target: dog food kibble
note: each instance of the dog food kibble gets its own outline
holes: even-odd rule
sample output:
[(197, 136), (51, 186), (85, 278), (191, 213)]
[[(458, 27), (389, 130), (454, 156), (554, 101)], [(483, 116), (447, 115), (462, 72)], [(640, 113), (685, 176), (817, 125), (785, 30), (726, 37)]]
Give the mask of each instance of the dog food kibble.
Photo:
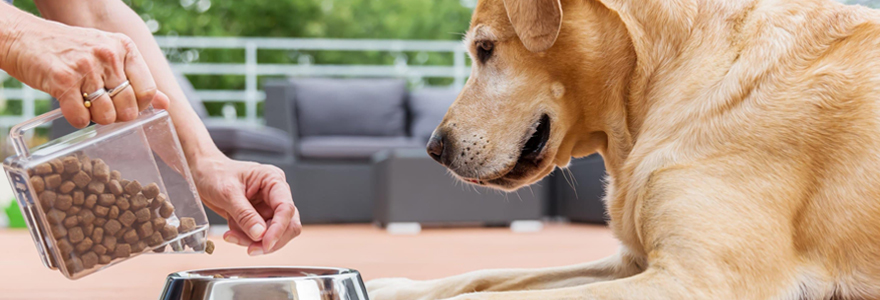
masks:
[(45, 184), (45, 188), (51, 189), (55, 189), (61, 185), (62, 181), (61, 175), (57, 174), (53, 174), (48, 176), (44, 178)]
[(209, 254), (213, 254), (215, 247), (214, 243), (210, 240), (208, 240), (207, 239), (206, 244), (205, 252)]
[(126, 227), (129, 227), (135, 222), (136, 218), (135, 214), (130, 211), (127, 210), (119, 216), (119, 222)]
[(126, 258), (130, 256), (132, 247), (128, 244), (117, 244), (116, 248), (114, 252), (114, 257), (119, 258)]
[(136, 220), (138, 222), (144, 222), (149, 223), (151, 217), (151, 213), (149, 209), (145, 207), (135, 212)]
[(71, 196), (67, 195), (59, 195), (61, 196), (57, 196), (54, 202), (54, 206), (58, 209), (64, 211), (68, 210), (73, 204), (73, 200)]
[(38, 176), (37, 176), (29, 178), (32, 186), (33, 186), (35, 193), (39, 194), (44, 191), (45, 187), (45, 182), (44, 182), (42, 177)]
[[(28, 171), (31, 176), (29, 181), (50, 226), (48, 230), (54, 241), (63, 264), (71, 274), (85, 271), (148, 251), (163, 252), (170, 247), (163, 243), (169, 243), (172, 251), (184, 251), (186, 245), (198, 251), (203, 249), (210, 253), (215, 249), (213, 243), (194, 233), (199, 227), (194, 218), (175, 216), (175, 209), (157, 183), (149, 183), (123, 178), (121, 172), (112, 169), (105, 161), (78, 154), (43, 163)], [(176, 240), (180, 234), (190, 234), (182, 241)]]
[(110, 180), (110, 181), (106, 186), (110, 192), (114, 195), (118, 196), (122, 194), (123, 190), (123, 189), (120, 183), (116, 180)]
[(159, 214), (162, 218), (166, 218), (166, 219), (170, 217), (174, 210), (174, 208), (170, 201), (164, 201), (163, 205), (159, 208)]

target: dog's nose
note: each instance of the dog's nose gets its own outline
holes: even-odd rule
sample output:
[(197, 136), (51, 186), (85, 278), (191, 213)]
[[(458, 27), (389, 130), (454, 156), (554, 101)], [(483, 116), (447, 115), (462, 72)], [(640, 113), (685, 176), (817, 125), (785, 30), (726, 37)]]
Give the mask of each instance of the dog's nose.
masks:
[(433, 159), (439, 163), (443, 164), (443, 154), (445, 149), (446, 141), (446, 135), (441, 132), (432, 134), (427, 145), (427, 152)]

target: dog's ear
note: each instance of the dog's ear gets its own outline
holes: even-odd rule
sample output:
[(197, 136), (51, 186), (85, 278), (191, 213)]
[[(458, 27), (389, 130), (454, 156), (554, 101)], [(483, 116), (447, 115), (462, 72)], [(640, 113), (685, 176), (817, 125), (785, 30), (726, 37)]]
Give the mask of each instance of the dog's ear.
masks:
[(503, 0), (509, 18), (517, 35), (527, 49), (533, 52), (541, 52), (550, 48), (555, 42), (558, 36), (562, 22), (562, 10), (560, 0)]

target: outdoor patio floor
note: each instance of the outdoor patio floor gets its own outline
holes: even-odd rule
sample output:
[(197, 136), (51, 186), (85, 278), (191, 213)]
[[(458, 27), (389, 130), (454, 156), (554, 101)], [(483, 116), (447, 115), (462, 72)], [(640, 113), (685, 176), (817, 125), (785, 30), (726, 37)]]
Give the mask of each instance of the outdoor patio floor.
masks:
[(415, 236), (395, 236), (369, 225), (339, 225), (307, 226), (302, 235), (278, 253), (260, 257), (248, 257), (243, 248), (223, 242), (219, 236), (211, 237), (217, 245), (214, 255), (145, 255), (76, 281), (69, 281), (56, 271), (48, 270), (42, 266), (30, 237), (25, 230), (0, 230), (0, 254), (0, 299), (156, 299), (161, 292), (166, 274), (181, 270), (221, 267), (256, 266), (325, 266), (348, 267), (360, 270), (366, 280), (382, 277), (407, 277), (417, 279), (437, 278), (485, 268), (525, 267), (529, 268), (567, 265), (598, 259), (611, 254), (617, 250), (618, 245), (607, 228), (599, 226), (567, 224), (550, 224), (539, 233), (514, 233), (506, 228), (476, 228), (428, 229)]

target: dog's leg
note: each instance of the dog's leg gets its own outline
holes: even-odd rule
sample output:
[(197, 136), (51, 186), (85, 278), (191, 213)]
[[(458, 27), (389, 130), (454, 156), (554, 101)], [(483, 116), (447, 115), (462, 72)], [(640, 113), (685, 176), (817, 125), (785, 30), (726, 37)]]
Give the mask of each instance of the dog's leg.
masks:
[(643, 270), (643, 260), (636, 258), (624, 251), (594, 262), (578, 265), (554, 268), (536, 269), (487, 270), (474, 272), (435, 280), (423, 281), (416, 281), (398, 278), (373, 280), (367, 283), (370, 298), (374, 300), (431, 300), (447, 298), (466, 293), (481, 292), (491, 292), (525, 290), (539, 290), (578, 286), (590, 283), (621, 278), (637, 274)]

